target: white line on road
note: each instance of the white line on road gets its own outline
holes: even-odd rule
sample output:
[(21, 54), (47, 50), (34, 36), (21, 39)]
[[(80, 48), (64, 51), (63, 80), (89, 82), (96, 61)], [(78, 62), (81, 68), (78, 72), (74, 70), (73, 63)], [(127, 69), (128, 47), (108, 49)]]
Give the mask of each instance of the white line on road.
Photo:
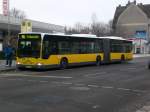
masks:
[[(125, 88), (117, 88), (109, 86), (99, 86), (100, 88), (109, 89), (115, 89), (119, 90), (128, 91), (140, 93), (143, 93), (147, 91), (142, 90), (137, 90)], [(88, 86), (89, 86), (89, 85), (88, 84)], [(92, 86), (91, 85), (91, 87), (92, 87)], [(93, 85), (93, 87), (94, 87), (94, 86)]]
[(88, 85), (89, 87), (93, 87), (98, 88), (100, 86), (94, 85)]
[(147, 91), (141, 90), (131, 90), (134, 92), (138, 92), (145, 93)]
[(54, 78), (67, 79), (71, 79), (72, 77), (59, 76), (45, 76), (33, 75), (23, 75), (29, 77), (34, 77), (47, 78)]
[(11, 76), (15, 76), (28, 77), (35, 77), (48, 78), (54, 78), (67, 79), (71, 79), (73, 77), (60, 76), (56, 76), (44, 75), (46, 76), (42, 75), (33, 75), (19, 74), (7, 74), (0, 76), (0, 78), (3, 77), (1, 78)]
[(95, 105), (91, 108), (96, 109), (102, 107), (99, 105)]
[(36, 82), (36, 80), (28, 80), (26, 81), (32, 82)]
[(109, 89), (113, 89), (115, 87), (107, 86), (101, 86), (101, 88)]
[(16, 80), (22, 81), (25, 79), (18, 79)]
[(136, 68), (126, 68), (129, 70), (134, 70), (138, 68)]
[(89, 73), (85, 75), (85, 76), (89, 77), (87, 76), (91, 76), (102, 75), (107, 74), (107, 72), (101, 72), (97, 73), (94, 74), (92, 72), (91, 74)]
[(72, 85), (72, 83), (62, 82), (62, 84), (68, 85)]
[(48, 83), (50, 81), (40, 81), (38, 82), (44, 83)]
[(130, 91), (131, 91), (131, 89), (121, 88), (116, 88), (119, 90)]
[(9, 80), (16, 81), (18, 79), (6, 79)]
[(1, 79), (6, 78), (9, 76), (0, 76), (0, 78), (3, 78)]
[(85, 84), (75, 84), (75, 86), (85, 86)]

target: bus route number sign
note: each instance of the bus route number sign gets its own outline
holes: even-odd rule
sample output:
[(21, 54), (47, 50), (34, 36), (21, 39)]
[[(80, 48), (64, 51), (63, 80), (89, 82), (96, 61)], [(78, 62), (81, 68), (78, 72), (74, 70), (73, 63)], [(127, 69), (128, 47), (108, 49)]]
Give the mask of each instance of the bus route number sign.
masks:
[(21, 38), (24, 39), (38, 39), (39, 37), (39, 35), (21, 35)]

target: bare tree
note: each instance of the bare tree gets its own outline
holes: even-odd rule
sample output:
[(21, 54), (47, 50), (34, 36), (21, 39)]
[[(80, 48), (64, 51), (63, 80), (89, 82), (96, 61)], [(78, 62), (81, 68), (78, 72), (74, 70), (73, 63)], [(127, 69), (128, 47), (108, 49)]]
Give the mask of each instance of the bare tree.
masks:
[[(16, 18), (21, 19), (23, 19), (21, 20), (26, 19), (26, 17), (25, 12), (15, 8), (12, 8), (9, 13), (10, 16)], [(4, 42), (4, 46), (8, 45), (9, 44), (13, 46), (14, 47), (16, 47), (17, 43), (16, 45), (17, 41), (17, 36), (10, 32), (10, 36), (8, 37), (7, 35), (5, 38), (3, 44)], [(10, 28), (10, 30), (11, 30), (11, 29)]]
[(25, 19), (26, 17), (26, 16), (25, 12), (15, 8), (12, 8), (10, 11), (10, 16), (21, 19)]
[(66, 31), (65, 29), (67, 35), (68, 34), (89, 34), (91, 32), (90, 25), (81, 23), (79, 22), (78, 22), (73, 26), (75, 27), (70, 28), (72, 27), (68, 27), (68, 29), (66, 26)]
[(94, 12), (91, 17), (92, 21), (91, 26), (91, 30), (92, 34), (94, 34), (98, 36), (103, 36), (110, 35), (111, 26), (108, 24), (102, 23), (104, 22), (99, 22), (97, 18), (97, 16)]
[(97, 23), (92, 23), (91, 26), (91, 30), (92, 34), (94, 34), (98, 36), (104, 36), (109, 35), (110, 31), (109, 25), (101, 22), (95, 22)]
[(113, 20), (109, 21), (110, 22), (106, 24), (102, 22), (98, 22), (98, 21), (97, 17), (95, 13), (93, 13), (91, 17), (92, 21), (90, 24), (84, 24), (80, 22), (77, 22), (74, 26), (73, 28), (65, 28), (67, 29), (66, 32), (68, 34), (78, 33), (87, 34), (93, 34), (99, 36), (103, 36), (112, 35), (112, 21)]
[(99, 22), (98, 21), (96, 13), (93, 13), (91, 17), (92, 21), (92, 24)]
[(115, 35), (113, 29), (113, 20), (111, 20), (108, 22), (109, 34), (110, 35)]

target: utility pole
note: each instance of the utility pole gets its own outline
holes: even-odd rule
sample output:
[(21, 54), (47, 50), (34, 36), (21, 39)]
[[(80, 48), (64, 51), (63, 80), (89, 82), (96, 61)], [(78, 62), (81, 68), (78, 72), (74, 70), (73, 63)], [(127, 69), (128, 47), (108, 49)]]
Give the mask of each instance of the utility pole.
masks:
[[(8, 15), (7, 13), (8, 17), (8, 40), (10, 37), (10, 15), (9, 4), (9, 0), (7, 1), (8, 3), (8, 13), (7, 11)], [(9, 41), (8, 44), (10, 44)]]

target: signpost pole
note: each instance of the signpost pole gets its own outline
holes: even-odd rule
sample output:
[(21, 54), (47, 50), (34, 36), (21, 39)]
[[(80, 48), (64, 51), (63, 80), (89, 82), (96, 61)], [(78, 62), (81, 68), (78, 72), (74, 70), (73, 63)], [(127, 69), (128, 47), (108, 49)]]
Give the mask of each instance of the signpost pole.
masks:
[[(10, 37), (10, 18), (9, 5), (9, 0), (3, 0), (3, 15), (6, 16), (7, 16), (7, 35), (9, 39)], [(9, 44), (9, 43), (8, 42), (8, 44)]]

